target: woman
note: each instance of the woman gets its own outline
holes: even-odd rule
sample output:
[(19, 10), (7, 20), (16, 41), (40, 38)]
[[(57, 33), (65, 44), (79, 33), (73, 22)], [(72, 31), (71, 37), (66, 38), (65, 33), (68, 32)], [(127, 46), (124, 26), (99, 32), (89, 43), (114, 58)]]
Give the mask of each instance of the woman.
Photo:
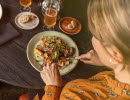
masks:
[[(104, 65), (113, 69), (113, 71), (107, 71), (99, 73), (96, 75), (88, 79), (79, 79), (69, 82), (63, 89), (61, 88), (62, 84), (62, 80), (60, 75), (56, 64), (49, 64), (43, 68), (43, 71), (41, 72), (41, 76), (43, 80), (46, 84), (45, 88), (45, 94), (42, 99), (43, 100), (104, 100), (102, 99), (109, 100), (130, 100), (130, 0), (90, 0), (90, 2), (88, 8), (88, 20), (89, 28), (91, 32), (93, 35), (92, 42), (94, 49), (87, 53), (80, 56), (76, 58), (85, 63), (100, 66)], [(86, 58), (90, 60), (88, 60), (84, 59)], [(36, 96), (35, 99), (37, 98)]]

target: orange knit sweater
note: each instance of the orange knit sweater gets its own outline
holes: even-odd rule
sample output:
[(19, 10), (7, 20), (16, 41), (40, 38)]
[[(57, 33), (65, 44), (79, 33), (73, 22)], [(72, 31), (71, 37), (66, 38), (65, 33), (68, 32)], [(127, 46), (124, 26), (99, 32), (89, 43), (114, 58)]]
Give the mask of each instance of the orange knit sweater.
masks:
[[(130, 100), (130, 86), (126, 84), (122, 83), (118, 82), (120, 81), (115, 80), (114, 76), (114, 72), (110, 71), (107, 71), (99, 73), (98, 74), (88, 79), (77, 79), (68, 83), (63, 89), (51, 86), (45, 86), (44, 91), (45, 89), (45, 93), (42, 99), (43, 100)], [(35, 100), (39, 100), (38, 95), (33, 99)]]

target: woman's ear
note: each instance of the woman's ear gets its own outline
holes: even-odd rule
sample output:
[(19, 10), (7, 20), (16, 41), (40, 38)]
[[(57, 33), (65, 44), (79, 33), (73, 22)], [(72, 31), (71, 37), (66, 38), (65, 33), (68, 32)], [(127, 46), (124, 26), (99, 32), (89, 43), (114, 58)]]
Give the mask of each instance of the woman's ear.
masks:
[(124, 59), (122, 54), (121, 53), (115, 46), (111, 46), (111, 50), (109, 49), (108, 51), (115, 60), (120, 63), (123, 62), (123, 58)]
[(113, 55), (114, 59), (118, 61), (119, 62), (123, 62), (123, 55), (118, 51), (114, 51), (114, 54)]

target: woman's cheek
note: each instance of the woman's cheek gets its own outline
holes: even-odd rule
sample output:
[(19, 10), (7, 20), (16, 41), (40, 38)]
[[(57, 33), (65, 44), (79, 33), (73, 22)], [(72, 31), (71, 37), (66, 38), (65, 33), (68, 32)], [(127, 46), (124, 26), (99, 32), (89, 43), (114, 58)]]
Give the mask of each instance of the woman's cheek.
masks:
[(104, 59), (105, 57), (104, 58), (105, 54), (104, 51), (101, 46), (101, 45), (98, 40), (97, 40), (94, 38), (92, 38), (92, 44), (94, 49), (98, 55), (100, 60), (103, 62), (101, 63), (104, 63), (106, 59)]

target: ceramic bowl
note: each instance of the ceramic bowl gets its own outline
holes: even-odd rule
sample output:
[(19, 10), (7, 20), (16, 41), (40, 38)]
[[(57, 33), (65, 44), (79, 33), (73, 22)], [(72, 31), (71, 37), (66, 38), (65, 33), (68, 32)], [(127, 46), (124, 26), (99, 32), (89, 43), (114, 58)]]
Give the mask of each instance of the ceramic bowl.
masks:
[[(72, 35), (78, 34), (81, 30), (81, 26), (82, 27), (79, 21), (76, 19), (72, 17), (63, 17), (59, 22), (59, 27), (64, 33)], [(73, 29), (68, 29), (66, 28), (68, 24), (70, 24), (71, 21), (75, 21), (77, 24), (75, 28)]]

